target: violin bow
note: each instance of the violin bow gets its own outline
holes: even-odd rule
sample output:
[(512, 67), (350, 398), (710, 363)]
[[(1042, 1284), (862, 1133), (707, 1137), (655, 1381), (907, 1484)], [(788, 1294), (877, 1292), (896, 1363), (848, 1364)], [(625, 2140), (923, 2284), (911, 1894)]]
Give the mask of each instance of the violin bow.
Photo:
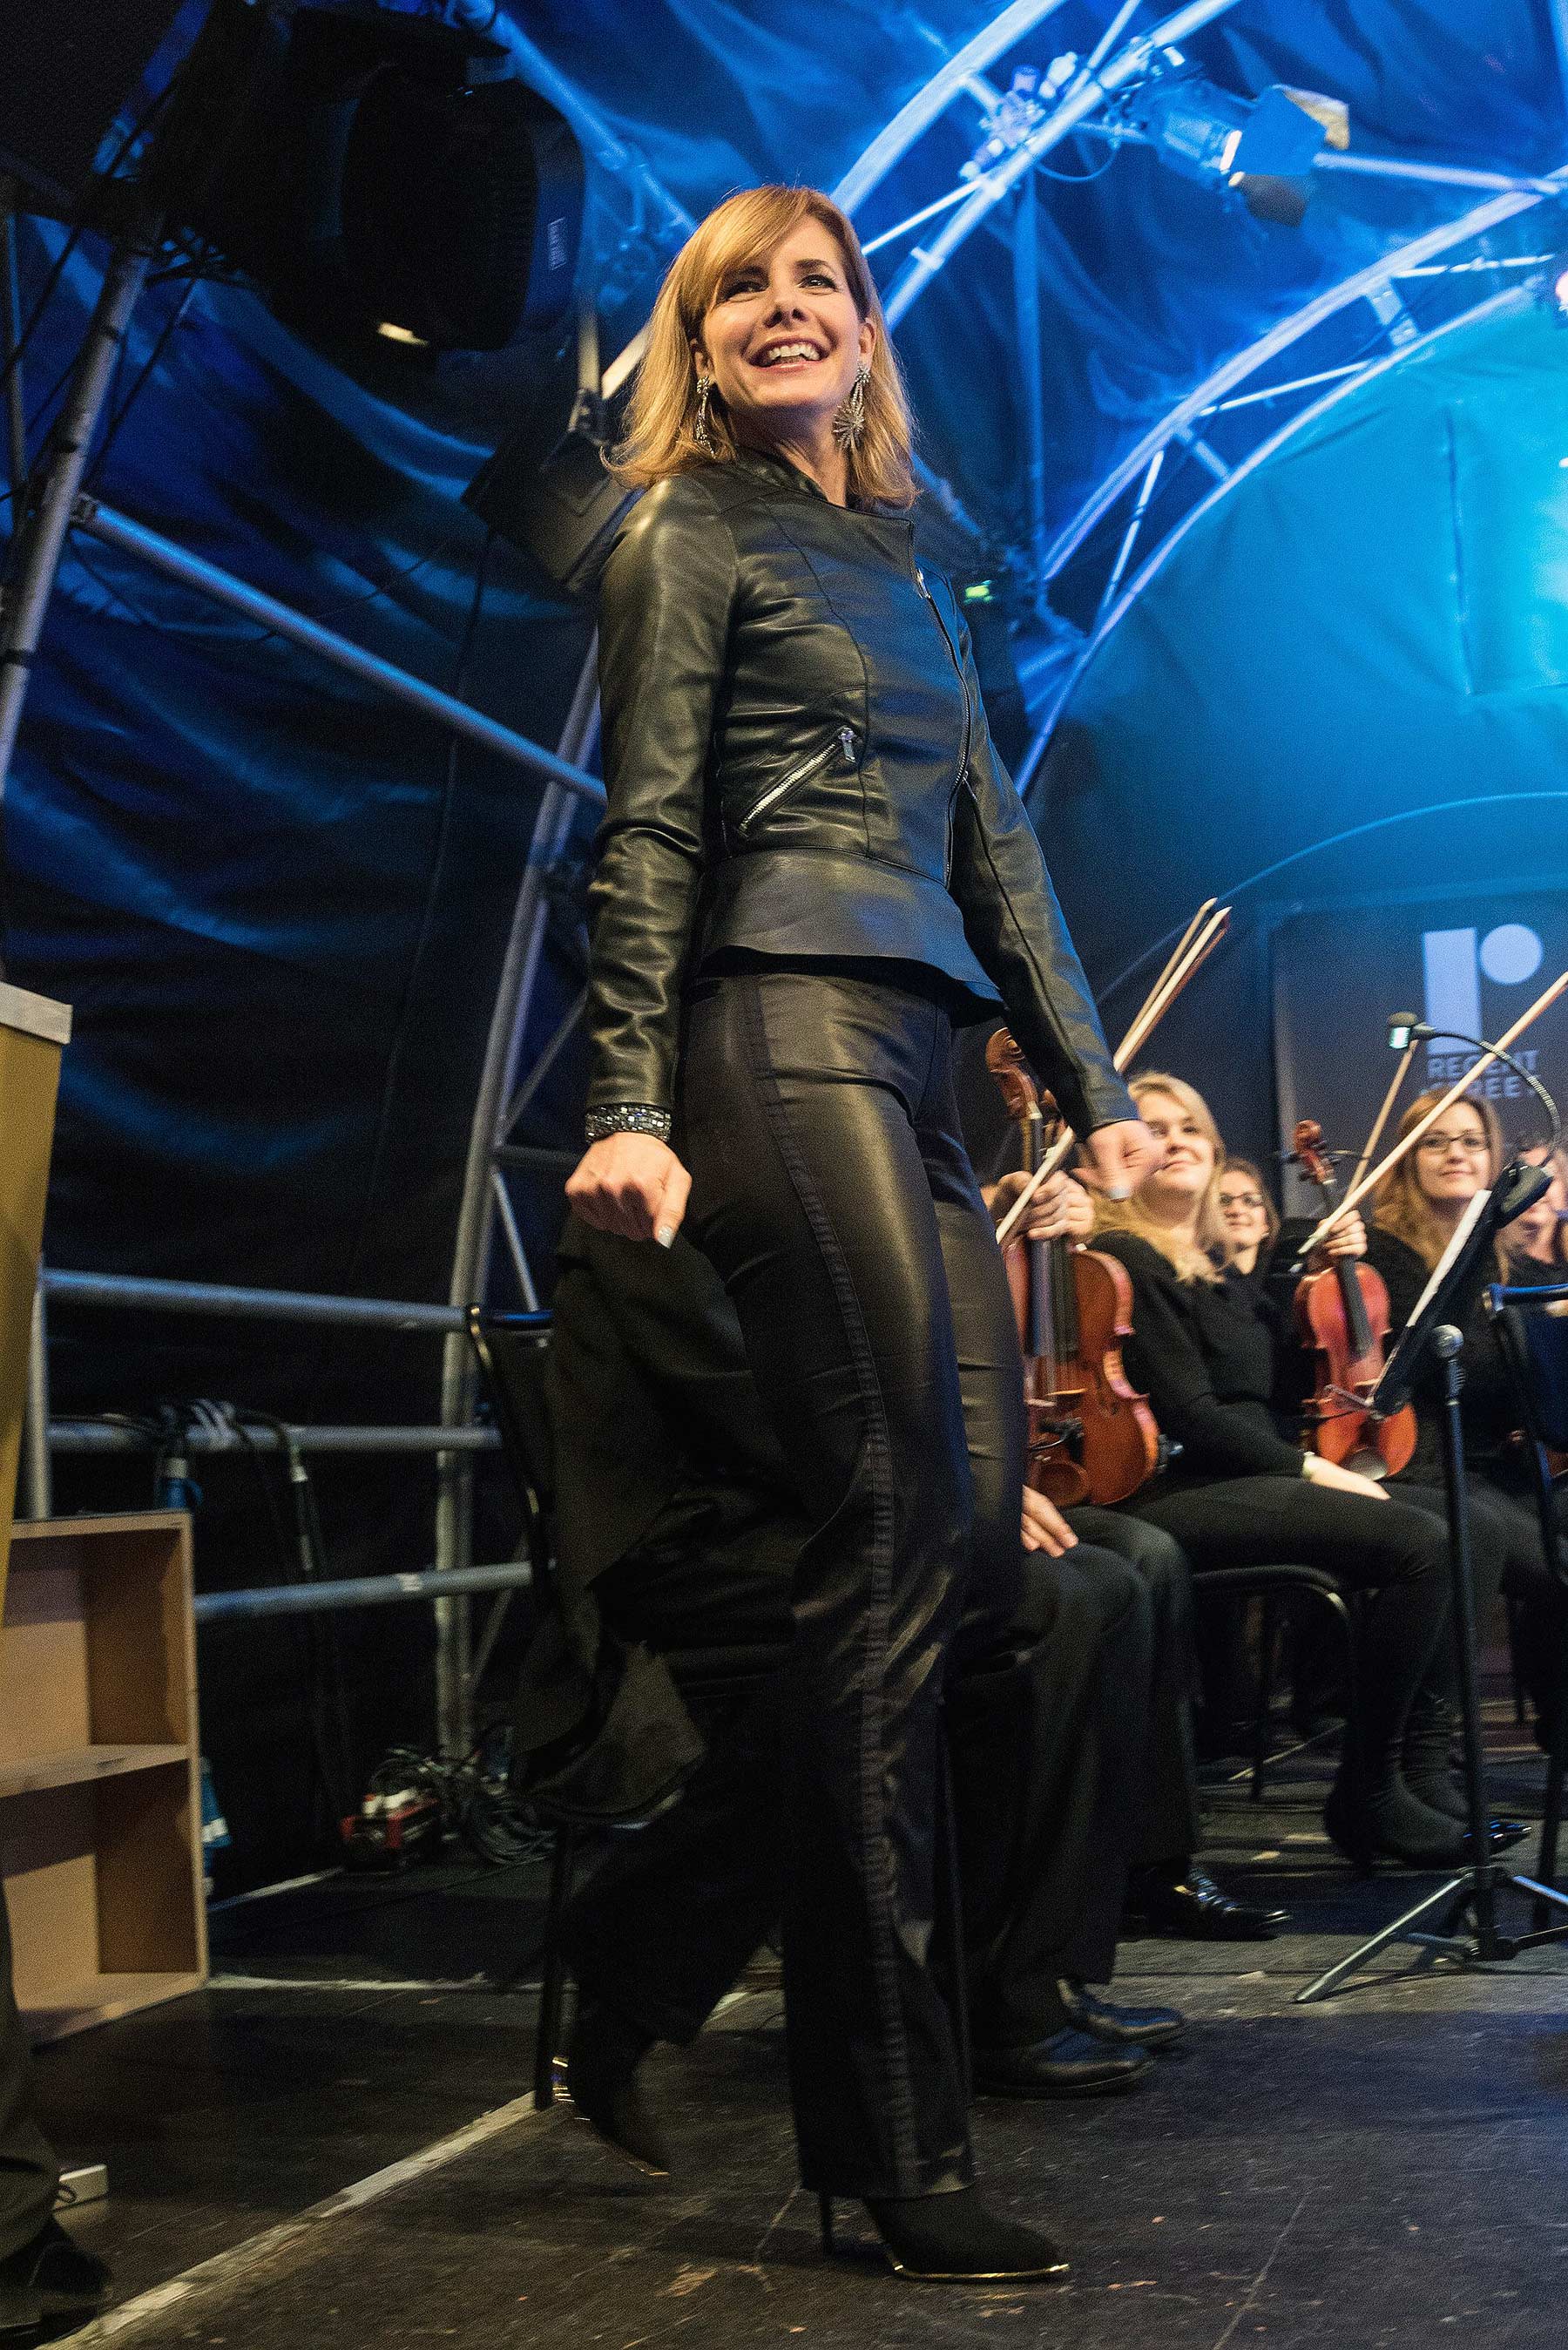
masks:
[(1416, 1145), (1439, 1117), (1469, 1090), (1475, 1081), (1568, 987), (1568, 973), (1566, 970), (1494, 1045), (1490, 1046), (1374, 1169), (1346, 1191), (1338, 1207), (1319, 1223), (1302, 1246), (1303, 1257), (1319, 1245), (1328, 1232), (1358, 1206), (1359, 1202)]
[(1419, 1040), (1413, 1036), (1399, 1060), (1393, 1078), (1350, 1179), (1349, 1190), (1359, 1182), (1370, 1161), (1386, 1126), (1395, 1100), (1409, 1068)]
[[(1216, 901), (1211, 898), (1199, 908), (1114, 1055), (1113, 1063), (1119, 1073), (1147, 1039), (1158, 1021), (1227, 932), (1231, 909), (1214, 910)], [(1040, 1186), (1059, 1170), (1077, 1139), (1070, 1128), (1065, 1128), (1023, 1189), (997, 1229), (997, 1245), (1004, 1247)]]
[(1165, 974), (1128, 1029), (1112, 1058), (1116, 1068), (1123, 1071), (1147, 1042), (1153, 1030), (1228, 931), (1231, 908), (1226, 907), (1211, 914), (1179, 964)]

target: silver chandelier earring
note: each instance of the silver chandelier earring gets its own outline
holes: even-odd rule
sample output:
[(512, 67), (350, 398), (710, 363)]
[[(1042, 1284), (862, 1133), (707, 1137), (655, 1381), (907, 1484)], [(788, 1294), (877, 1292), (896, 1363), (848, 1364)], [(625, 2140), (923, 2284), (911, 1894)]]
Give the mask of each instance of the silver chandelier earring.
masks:
[(852, 449), (858, 443), (865, 424), (865, 395), (869, 378), (869, 369), (863, 363), (858, 369), (850, 392), (835, 418), (835, 433), (840, 443)]
[(708, 412), (713, 380), (712, 377), (700, 374), (698, 378), (698, 396), (693, 426), (694, 439), (708, 455), (715, 454), (714, 444), (708, 427)]

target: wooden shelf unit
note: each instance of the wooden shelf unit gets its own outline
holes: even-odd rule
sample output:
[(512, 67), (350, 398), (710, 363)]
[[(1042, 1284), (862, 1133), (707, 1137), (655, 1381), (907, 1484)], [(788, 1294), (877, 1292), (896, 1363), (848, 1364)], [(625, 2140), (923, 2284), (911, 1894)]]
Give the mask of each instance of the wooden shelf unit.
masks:
[(161, 1512), (16, 1523), (0, 1638), (0, 1856), (12, 1926), (16, 1996), (35, 2039), (49, 2040), (199, 1988), (207, 1973), (189, 1518), (182, 1513)]

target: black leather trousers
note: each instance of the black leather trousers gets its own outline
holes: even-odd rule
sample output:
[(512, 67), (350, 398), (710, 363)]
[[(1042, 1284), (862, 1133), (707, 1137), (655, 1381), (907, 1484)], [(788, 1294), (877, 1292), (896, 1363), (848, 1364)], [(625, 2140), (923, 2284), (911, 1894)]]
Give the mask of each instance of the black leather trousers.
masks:
[[(794, 1571), (794, 1643), (783, 1692), (784, 1950), (789, 2068), (804, 2184), (855, 2196), (903, 2197), (958, 2188), (972, 2178), (964, 2070), (953, 2013), (934, 1967), (955, 1928), (941, 1705), (944, 1675), (961, 1618), (978, 1646), (998, 1637), (1016, 1609), (1021, 1578), (1022, 1384), (1012, 1310), (992, 1225), (959, 1139), (950, 1071), (950, 1019), (937, 994), (865, 976), (777, 966), (705, 979), (688, 1007), (676, 1139), (694, 1178), (687, 1227), (718, 1269), (736, 1308), (759, 1398), (786, 1455), (808, 1533)], [(994, 1392), (986, 1399), (983, 1497), (971, 1472), (950, 1290), (993, 1329)]]

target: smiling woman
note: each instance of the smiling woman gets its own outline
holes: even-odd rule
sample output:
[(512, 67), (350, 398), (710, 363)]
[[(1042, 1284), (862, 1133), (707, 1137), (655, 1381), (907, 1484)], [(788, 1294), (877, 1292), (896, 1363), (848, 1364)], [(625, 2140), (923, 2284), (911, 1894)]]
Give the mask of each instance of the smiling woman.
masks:
[(612, 468), (628, 485), (641, 486), (721, 458), (758, 439), (778, 445), (838, 504), (857, 501), (902, 510), (913, 502), (909, 418), (903, 383), (872, 280), (847, 218), (826, 197), (807, 189), (765, 187), (735, 194), (711, 214), (677, 259), (656, 302), (624, 442)]
[[(950, 584), (926, 577), (913, 557), (909, 414), (862, 254), (843, 213), (814, 191), (773, 187), (730, 198), (694, 234), (659, 292), (619, 471), (646, 488), (606, 561), (598, 617), (607, 809), (590, 890), (588, 1148), (566, 1189), (581, 1220), (624, 1240), (672, 1243), (683, 1219), (733, 1302), (753, 1380), (808, 1530), (794, 1572), (794, 1635), (784, 1702), (785, 2030), (804, 2183), (827, 2198), (864, 2199), (895, 2267), (927, 2277), (1044, 2278), (1066, 2265), (1050, 2237), (988, 2208), (974, 2189), (962, 2045), (940, 1979), (946, 1925), (942, 1683), (949, 1659), (1006, 1649), (1022, 1605), (1023, 1371), (1006, 1274), (956, 1126), (951, 1030), (1002, 995), (1012, 1029), (1109, 1189), (1129, 1190), (1150, 1150), (1107, 1050), (1032, 827), (991, 743), (968, 631)], [(635, 2072), (666, 2011), (635, 2015), (587, 1979), (566, 2073), (570, 2092), (628, 2153), (640, 2145)]]

